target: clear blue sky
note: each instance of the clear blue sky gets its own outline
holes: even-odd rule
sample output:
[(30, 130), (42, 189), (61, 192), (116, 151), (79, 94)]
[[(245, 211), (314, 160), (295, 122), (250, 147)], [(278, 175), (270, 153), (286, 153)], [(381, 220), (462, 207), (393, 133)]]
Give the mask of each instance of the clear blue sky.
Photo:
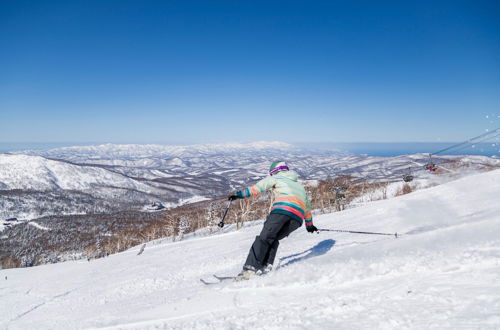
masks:
[(269, 140), (300, 142), (327, 141), (346, 142), (460, 141), (500, 124), (500, 1), (258, 1), (44, 1), (0, 0), (0, 142), (101, 142), (124, 143), (184, 143)]

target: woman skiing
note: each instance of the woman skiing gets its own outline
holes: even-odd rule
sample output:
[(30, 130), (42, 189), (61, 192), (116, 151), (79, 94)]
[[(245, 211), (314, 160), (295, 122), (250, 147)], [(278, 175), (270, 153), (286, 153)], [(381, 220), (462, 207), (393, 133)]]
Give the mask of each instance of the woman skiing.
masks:
[(261, 232), (256, 238), (250, 250), (242, 271), (235, 279), (240, 280), (248, 279), (254, 275), (258, 275), (269, 272), (272, 268), (280, 240), (286, 237), (292, 232), (301, 226), (303, 221), (305, 220), (307, 232), (313, 233), (318, 230), (313, 224), (310, 203), (303, 185), (298, 182), (298, 176), (296, 172), (290, 170), (284, 161), (276, 161), (271, 164), (269, 171), (269, 176), (261, 180), (254, 185), (237, 192), (233, 195), (229, 196), (229, 200), (241, 199), (252, 196), (257, 196), (266, 191), (272, 190), (273, 200), (269, 215), (267, 217)]

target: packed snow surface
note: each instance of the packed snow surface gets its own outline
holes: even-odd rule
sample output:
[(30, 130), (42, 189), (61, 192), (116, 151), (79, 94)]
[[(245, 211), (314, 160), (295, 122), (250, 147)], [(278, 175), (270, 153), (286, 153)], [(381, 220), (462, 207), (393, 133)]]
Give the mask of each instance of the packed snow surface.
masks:
[(315, 217), (316, 227), (395, 233), (400, 237), (326, 232), (310, 234), (302, 227), (282, 241), (278, 254), (279, 268), (267, 275), (244, 282), (226, 282), (210, 286), (203, 285), (198, 279), (212, 280), (211, 274), (234, 275), (239, 271), (254, 238), (261, 228), (261, 222), (252, 223), (237, 232), (232, 230), (213, 236), (195, 237), (177, 242), (150, 242), (141, 255), (137, 255), (140, 247), (106, 258), (92, 261), (78, 261), (21, 269), (0, 270), (0, 328), (21, 329), (290, 329), (500, 329), (500, 175), (500, 170), (472, 176), (396, 198), (372, 202), (362, 207)]

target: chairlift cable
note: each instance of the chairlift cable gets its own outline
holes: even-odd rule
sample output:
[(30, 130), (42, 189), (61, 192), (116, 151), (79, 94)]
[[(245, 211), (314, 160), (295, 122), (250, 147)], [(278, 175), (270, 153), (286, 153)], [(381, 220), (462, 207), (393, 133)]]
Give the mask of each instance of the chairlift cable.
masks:
[[(465, 141), (458, 143), (437, 151), (428, 154), (429, 160), (429, 164), (423, 165), (413, 159), (408, 161), (409, 166), (407, 170), (403, 170), (403, 181), (404, 177), (413, 176), (414, 173), (421, 171), (423, 171), (425, 166), (432, 164), (432, 156), (437, 155), (446, 151), (454, 149), (456, 151), (465, 149), (471, 146), (471, 145), (483, 142), (487, 142), (490, 140), (500, 137), (500, 127), (493, 130), (484, 133), (475, 137), (469, 139)], [(390, 166), (389, 170), (395, 169), (404, 165), (400, 164)], [(389, 183), (394, 182), (399, 182), (399, 180), (390, 180)], [(445, 160), (444, 162), (439, 162), (442, 164), (453, 160)], [(376, 178), (375, 181), (381, 180), (381, 178)], [(389, 168), (385, 167), (383, 168), (387, 170)], [(415, 167), (416, 164), (419, 167)]]
[(465, 145), (461, 146), (454, 150), (455, 152), (457, 151), (466, 149), (470, 147), (475, 144), (482, 143), (486, 143), (490, 140), (500, 137), (500, 133), (499, 133), (495, 135), (490, 137), (491, 136), (487, 136), (472, 142), (468, 143)]
[(481, 141), (476, 141), (476, 140), (484, 138), (488, 138), (488, 136), (494, 134), (498, 132), (500, 132), (500, 128), (497, 128), (497, 129), (490, 131), (487, 132), (475, 137), (469, 139), (465, 141), (448, 147), (435, 152), (430, 154), (430, 156), (439, 154), (440, 153), (459, 147), (473, 143), (477, 143)]

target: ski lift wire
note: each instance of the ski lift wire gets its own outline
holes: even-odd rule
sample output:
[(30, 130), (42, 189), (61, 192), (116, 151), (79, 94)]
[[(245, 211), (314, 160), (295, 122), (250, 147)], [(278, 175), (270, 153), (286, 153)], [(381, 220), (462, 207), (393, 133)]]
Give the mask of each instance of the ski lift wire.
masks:
[[(483, 139), (476, 141), (473, 142), (472, 145), (478, 143), (484, 143), (489, 142), (489, 141), (497, 138), (500, 137), (500, 133), (497, 134), (491, 137), (487, 137)], [(465, 146), (458, 149), (459, 150), (461, 150), (466, 148), (469, 146)]]
[(483, 138), (469, 143), (463, 146), (461, 146), (454, 150), (455, 151), (457, 151), (465, 149), (470, 147), (475, 144), (480, 143), (484, 143), (489, 141), (490, 140), (500, 137), (500, 133), (499, 133), (495, 135), (490, 137), (491, 136), (487, 136)]
[(476, 141), (476, 140), (484, 138), (490, 138), (487, 136), (500, 132), (500, 128), (498, 128), (491, 131), (489, 131), (480, 135), (469, 139), (465, 141), (448, 147), (435, 152), (430, 154), (431, 155), (436, 155), (445, 151), (446, 151), (459, 147), (473, 143), (477, 143), (480, 141)]

